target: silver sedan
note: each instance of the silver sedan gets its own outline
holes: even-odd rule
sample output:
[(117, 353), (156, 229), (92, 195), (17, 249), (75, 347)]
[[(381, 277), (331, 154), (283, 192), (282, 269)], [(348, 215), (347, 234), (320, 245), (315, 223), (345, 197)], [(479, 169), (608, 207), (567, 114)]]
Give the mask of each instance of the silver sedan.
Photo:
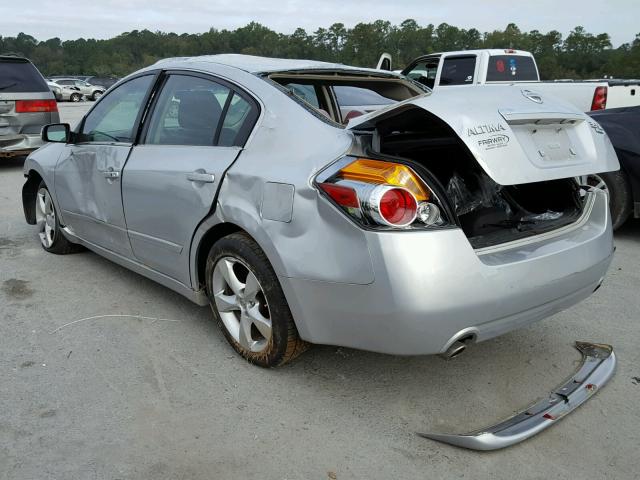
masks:
[[(579, 185), (575, 177), (620, 168), (608, 138), (595, 122), (570, 106), (513, 85), (443, 90), (434, 95), (422, 86), (396, 74), (318, 62), (220, 55), (163, 60), (130, 76), (108, 90), (72, 132), (67, 124), (49, 125), (42, 133), (48, 144), (31, 155), (25, 163), (24, 208), (27, 221), (37, 226), (43, 249), (56, 254), (72, 253), (82, 246), (178, 292), (200, 305), (209, 305), (231, 346), (250, 362), (266, 367), (280, 365), (296, 357), (311, 343), (334, 344), (392, 354), (458, 354), (467, 346), (545, 318), (588, 297), (602, 282), (614, 251), (606, 192)], [(337, 87), (365, 90), (388, 105), (352, 119), (342, 118), (350, 105), (341, 105)]]

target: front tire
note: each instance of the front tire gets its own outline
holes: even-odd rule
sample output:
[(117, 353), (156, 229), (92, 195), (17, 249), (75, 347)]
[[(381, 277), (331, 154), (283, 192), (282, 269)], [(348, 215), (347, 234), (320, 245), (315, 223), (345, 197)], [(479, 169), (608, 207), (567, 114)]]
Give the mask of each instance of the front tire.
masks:
[(246, 233), (235, 233), (222, 238), (214, 244), (209, 253), (206, 265), (206, 288), (213, 314), (230, 345), (243, 357), (251, 363), (264, 367), (273, 367), (282, 365), (298, 356), (308, 347), (307, 343), (300, 339), (291, 313), (276, 275), (263, 251)]
[(91, 97), (93, 101), (96, 101), (102, 96), (103, 92), (101, 91), (94, 91)]
[(36, 224), (38, 227), (38, 233), (42, 247), (47, 252), (55, 254), (67, 254), (79, 251), (81, 247), (69, 241), (63, 234), (59, 222), (57, 213), (50, 193), (43, 181), (39, 187), (35, 197)]

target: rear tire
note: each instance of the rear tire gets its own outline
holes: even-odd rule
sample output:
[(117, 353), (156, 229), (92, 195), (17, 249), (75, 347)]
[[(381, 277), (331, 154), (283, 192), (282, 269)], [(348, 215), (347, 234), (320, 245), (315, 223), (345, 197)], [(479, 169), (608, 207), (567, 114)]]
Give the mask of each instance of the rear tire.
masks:
[(70, 101), (75, 103), (80, 102), (81, 98), (81, 95), (77, 93), (72, 93), (70, 97)]
[(294, 359), (308, 348), (308, 343), (300, 339), (291, 313), (278, 279), (266, 256), (254, 240), (244, 233), (235, 233), (218, 240), (212, 247), (207, 258), (206, 269), (206, 288), (213, 314), (230, 345), (243, 357), (251, 363), (263, 367), (273, 367), (282, 365)]
[(35, 201), (36, 223), (38, 227), (38, 233), (42, 247), (47, 252), (60, 255), (74, 253), (82, 250), (81, 246), (71, 242), (64, 236), (55, 207), (49, 191), (44, 182), (41, 182), (35, 197)]
[(579, 183), (603, 190), (607, 191), (609, 195), (609, 205), (611, 214), (612, 228), (615, 230), (622, 226), (629, 217), (632, 211), (633, 200), (630, 186), (626, 174), (621, 170), (618, 171), (587, 175), (582, 177), (578, 177)]

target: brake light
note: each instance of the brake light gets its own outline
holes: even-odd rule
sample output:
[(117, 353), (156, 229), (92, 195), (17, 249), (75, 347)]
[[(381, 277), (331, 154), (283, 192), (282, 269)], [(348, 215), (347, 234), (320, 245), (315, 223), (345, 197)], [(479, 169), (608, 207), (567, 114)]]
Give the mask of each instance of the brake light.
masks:
[(48, 112), (58, 112), (57, 103), (55, 100), (15, 100), (15, 109), (16, 113), (25, 113)]
[(445, 225), (446, 221), (442, 214), (438, 199), (420, 177), (408, 166), (392, 162), (361, 158), (346, 157), (317, 176), (316, 185), (350, 217), (363, 226), (386, 229), (410, 229)]
[(608, 89), (606, 86), (600, 86), (595, 89), (591, 107), (591, 111), (598, 110), (602, 110), (606, 108)]
[(330, 183), (323, 183), (318, 186), (324, 191), (339, 205), (346, 208), (359, 208), (360, 206), (356, 191), (352, 188), (351, 188)]
[(380, 216), (380, 220), (395, 226), (405, 226), (410, 224), (415, 220), (418, 206), (416, 198), (408, 191), (402, 188), (394, 187), (380, 186), (375, 190), (370, 199), (371, 206), (374, 207), (373, 213)]

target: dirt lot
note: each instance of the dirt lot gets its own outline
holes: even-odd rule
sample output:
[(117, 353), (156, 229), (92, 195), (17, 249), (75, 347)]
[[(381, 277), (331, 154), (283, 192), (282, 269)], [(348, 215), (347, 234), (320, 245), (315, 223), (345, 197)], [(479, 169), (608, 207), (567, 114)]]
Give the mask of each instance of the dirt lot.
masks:
[[(19, 160), (0, 164), (0, 480), (183, 479), (294, 479), (554, 478), (638, 479), (640, 442), (640, 296), (640, 221), (631, 222), (616, 235), (617, 252), (604, 286), (584, 303), (531, 327), (476, 346), (449, 363), (434, 357), (392, 357), (334, 347), (316, 346), (291, 365), (270, 372), (249, 365), (235, 355), (204, 309), (170, 291), (89, 252), (66, 256), (49, 255), (40, 248), (35, 229), (24, 222), (19, 195), (23, 179)], [(611, 343), (619, 356), (619, 367), (614, 380), (585, 405), (542, 434), (512, 448), (490, 454), (465, 451), (420, 438), (413, 432), (433, 430), (462, 432), (488, 425), (526, 406), (571, 374), (580, 357), (572, 346), (575, 339)], [(87, 106), (63, 106), (62, 119), (79, 118)]]

